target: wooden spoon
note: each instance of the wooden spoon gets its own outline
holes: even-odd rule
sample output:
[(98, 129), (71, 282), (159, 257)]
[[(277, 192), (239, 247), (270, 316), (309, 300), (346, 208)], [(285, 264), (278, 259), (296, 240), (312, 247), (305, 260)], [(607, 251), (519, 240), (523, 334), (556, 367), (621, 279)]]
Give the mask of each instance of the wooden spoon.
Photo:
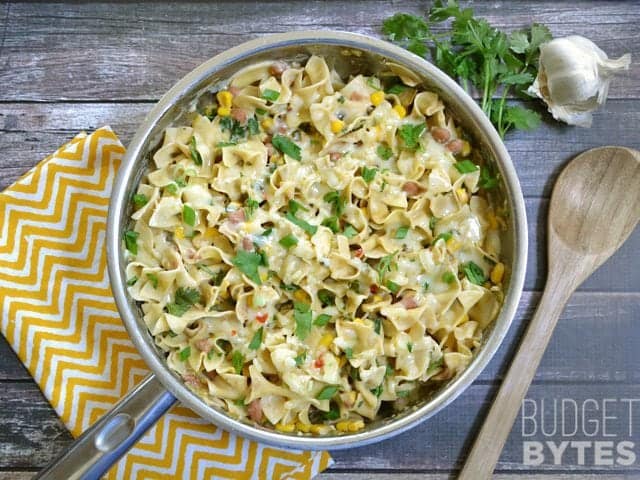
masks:
[(520, 346), (458, 479), (464, 480), (490, 479), (523, 400), (566, 302), (577, 287), (620, 247), (634, 229), (640, 217), (640, 152), (622, 147), (607, 146), (586, 151), (574, 159), (562, 172), (553, 190), (548, 217), (548, 271), (547, 282), (537, 310), (528, 327)]

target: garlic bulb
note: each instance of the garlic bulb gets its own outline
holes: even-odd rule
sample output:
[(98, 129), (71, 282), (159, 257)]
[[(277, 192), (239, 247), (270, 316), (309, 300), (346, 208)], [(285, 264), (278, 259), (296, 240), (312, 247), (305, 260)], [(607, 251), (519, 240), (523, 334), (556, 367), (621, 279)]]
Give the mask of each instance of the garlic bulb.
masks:
[(574, 125), (590, 128), (592, 121), (592, 112), (605, 102), (611, 77), (615, 73), (620, 70), (628, 70), (631, 59), (630, 54), (626, 54), (616, 60), (610, 60), (605, 53), (591, 41), (581, 36), (569, 36), (552, 40), (540, 47), (539, 72), (534, 82), (528, 89), (528, 93), (538, 96), (548, 105), (548, 109), (555, 119)]

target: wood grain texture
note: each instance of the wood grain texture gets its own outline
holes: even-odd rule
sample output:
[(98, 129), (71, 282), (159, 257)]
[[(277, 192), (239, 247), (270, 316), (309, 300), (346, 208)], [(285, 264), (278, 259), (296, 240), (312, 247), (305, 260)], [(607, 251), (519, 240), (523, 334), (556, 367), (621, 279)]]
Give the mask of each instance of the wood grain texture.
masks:
[[(178, 79), (205, 60), (226, 49), (253, 38), (272, 33), (306, 29), (335, 29), (379, 36), (382, 20), (398, 11), (421, 13), (428, 7), (426, 2), (413, 0), (395, 4), (387, 1), (361, 2), (358, 8), (348, 1), (329, 2), (316, 0), (293, 2), (221, 2), (120, 4), (116, 7), (107, 3), (77, 4), (41, 4), (35, 9), (28, 4), (10, 4), (7, 8), (6, 32), (0, 68), (0, 82), (13, 88), (0, 90), (0, 100), (129, 99), (157, 99)], [(613, 57), (630, 51), (635, 56), (640, 55), (636, 34), (640, 16), (640, 9), (624, 3), (590, 2), (587, 9), (574, 4), (547, 0), (538, 2), (534, 10), (527, 1), (504, 1), (474, 4), (475, 11), (497, 26), (511, 29), (529, 24), (533, 21), (547, 24), (555, 36), (579, 34), (589, 37)], [(612, 98), (636, 98), (640, 96), (640, 86), (634, 79), (640, 75), (640, 66), (636, 61), (628, 73), (615, 81), (610, 93)]]
[[(322, 28), (338, 29), (379, 36), (382, 19), (398, 11), (422, 13), (430, 3), (422, 0), (349, 2), (342, 0), (332, 1), (262, 2), (229, 0), (218, 2), (157, 2), (141, 4), (2, 3), (0, 12), (0, 190), (79, 131), (110, 124), (126, 145), (152, 104), (177, 80), (202, 61), (230, 47), (272, 32)], [(530, 243), (525, 295), (504, 344), (474, 385), (443, 412), (403, 436), (374, 446), (333, 453), (338, 464), (320, 478), (326, 480), (445, 479), (458, 469), (538, 301), (546, 272), (544, 223), (552, 184), (564, 164), (582, 150), (604, 144), (617, 144), (639, 149), (640, 73), (639, 2), (588, 1), (576, 2), (507, 0), (471, 3), (476, 12), (496, 25), (512, 30), (536, 21), (549, 25), (554, 35), (580, 34), (589, 37), (613, 57), (631, 51), (634, 60), (629, 72), (613, 80), (608, 103), (595, 116), (591, 130), (561, 126), (546, 117), (537, 132), (515, 133), (506, 139), (526, 198)], [(637, 368), (640, 339), (640, 271), (638, 259), (640, 232), (636, 231), (615, 257), (598, 270), (569, 301), (538, 370), (530, 394), (536, 400), (639, 397), (640, 372)], [(0, 480), (25, 480), (67, 445), (71, 438), (4, 340), (0, 340)], [(640, 478), (640, 460), (633, 469), (615, 466), (592, 475), (590, 467), (545, 464), (535, 468), (523, 466), (522, 451), (523, 438), (517, 422), (498, 466), (497, 480), (518, 479), (548, 480)], [(622, 432), (623, 420), (613, 426)]]
[[(154, 103), (9, 103), (0, 105), (0, 144), (3, 148), (0, 163), (3, 173), (0, 177), (0, 190), (17, 178), (28, 168), (53, 151), (80, 131), (92, 131), (104, 125), (110, 125), (126, 146)], [(610, 100), (595, 114), (592, 129), (564, 126), (550, 120), (549, 114), (545, 114), (546, 121), (535, 132), (518, 132), (507, 135), (506, 144), (518, 173), (524, 195), (528, 197), (548, 197), (553, 183), (563, 165), (579, 152), (605, 143), (622, 145), (640, 150), (640, 137), (636, 134), (640, 119), (640, 100)]]

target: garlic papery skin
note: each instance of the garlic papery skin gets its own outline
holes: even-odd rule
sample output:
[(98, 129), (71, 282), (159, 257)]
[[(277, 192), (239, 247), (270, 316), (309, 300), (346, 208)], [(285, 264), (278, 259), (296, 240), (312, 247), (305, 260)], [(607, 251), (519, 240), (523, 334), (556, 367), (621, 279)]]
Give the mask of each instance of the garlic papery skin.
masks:
[(574, 125), (589, 128), (592, 122), (592, 112), (605, 103), (611, 78), (618, 71), (628, 69), (631, 61), (631, 54), (626, 54), (618, 59), (608, 59), (607, 54), (591, 41), (581, 36), (570, 36), (556, 39), (541, 45), (540, 52), (538, 76), (528, 90), (529, 94), (538, 96), (548, 105), (548, 109), (555, 119)]

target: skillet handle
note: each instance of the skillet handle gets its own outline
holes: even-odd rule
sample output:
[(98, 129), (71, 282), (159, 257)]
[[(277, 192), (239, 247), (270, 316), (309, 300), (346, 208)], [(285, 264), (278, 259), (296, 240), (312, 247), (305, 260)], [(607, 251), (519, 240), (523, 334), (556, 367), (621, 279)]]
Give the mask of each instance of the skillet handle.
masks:
[(33, 479), (50, 480), (66, 479), (71, 480), (97, 480), (101, 478), (176, 401), (175, 397), (151, 374), (123, 398), (106, 414), (74, 441), (66, 451), (36, 475)]

